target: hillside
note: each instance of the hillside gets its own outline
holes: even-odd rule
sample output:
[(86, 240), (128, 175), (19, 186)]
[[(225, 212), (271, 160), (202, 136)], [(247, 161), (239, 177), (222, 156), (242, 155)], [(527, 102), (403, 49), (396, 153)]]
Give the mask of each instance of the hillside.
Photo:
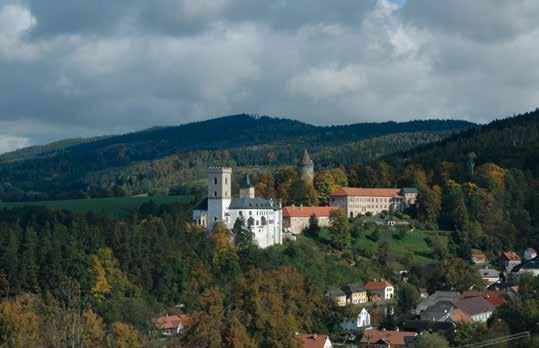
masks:
[[(365, 123), (340, 126), (315, 126), (283, 118), (257, 117), (246, 115), (234, 115), (172, 127), (163, 127), (122, 135), (86, 140), (65, 141), (38, 148), (22, 150), (0, 156), (0, 200), (38, 199), (42, 200), (92, 195), (123, 195), (126, 189), (131, 193), (152, 192), (165, 192), (176, 184), (170, 180), (186, 182), (199, 178), (200, 168), (212, 164), (275, 166), (294, 163), (303, 149), (308, 148), (316, 158), (318, 153), (339, 153), (338, 147), (345, 145), (347, 158), (339, 157), (341, 161), (357, 157), (369, 160), (399, 150), (409, 149), (421, 144), (440, 140), (451, 133), (475, 127), (472, 122), (447, 120), (431, 120), (403, 122)], [(359, 145), (362, 141), (377, 138), (381, 140)], [(142, 179), (147, 182), (143, 185), (133, 185)], [(394, 145), (404, 138), (402, 147)]]

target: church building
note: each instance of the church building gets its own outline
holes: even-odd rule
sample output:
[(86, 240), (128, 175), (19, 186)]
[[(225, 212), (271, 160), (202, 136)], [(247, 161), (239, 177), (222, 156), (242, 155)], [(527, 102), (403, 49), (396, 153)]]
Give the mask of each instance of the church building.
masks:
[(255, 241), (260, 248), (282, 243), (282, 209), (280, 203), (275, 202), (271, 199), (256, 197), (254, 187), (251, 183), (248, 174), (240, 186), (239, 198), (233, 198), (231, 190), (232, 169), (228, 167), (214, 167), (208, 169), (208, 199), (193, 211), (193, 221), (211, 231), (216, 222), (222, 222), (231, 230), (237, 219), (243, 218), (247, 227), (253, 232)]

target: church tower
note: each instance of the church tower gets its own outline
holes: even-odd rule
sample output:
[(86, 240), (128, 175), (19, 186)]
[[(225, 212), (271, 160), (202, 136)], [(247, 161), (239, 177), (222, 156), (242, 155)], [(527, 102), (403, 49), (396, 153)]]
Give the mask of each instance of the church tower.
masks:
[(241, 184), (240, 189), (240, 198), (255, 198), (255, 189), (253, 185), (251, 183), (250, 178), (248, 174), (247, 173), (244, 180)]
[(231, 181), (232, 169), (228, 167), (213, 167), (208, 169), (208, 217), (207, 222), (208, 226), (208, 230), (212, 230), (215, 223), (220, 221), (226, 223), (226, 215), (231, 202)]
[(307, 184), (313, 184), (314, 176), (314, 163), (310, 157), (308, 152), (305, 148), (303, 158), (301, 164), (300, 171), (302, 180)]

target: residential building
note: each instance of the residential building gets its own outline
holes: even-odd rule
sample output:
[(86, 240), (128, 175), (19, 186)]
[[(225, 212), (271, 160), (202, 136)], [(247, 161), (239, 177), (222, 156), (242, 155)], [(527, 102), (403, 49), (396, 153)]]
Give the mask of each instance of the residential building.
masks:
[(229, 229), (233, 228), (234, 224), (238, 219), (242, 219), (248, 228), (253, 232), (255, 241), (259, 247), (264, 248), (276, 244), (282, 244), (282, 210), (279, 204), (270, 199), (255, 197), (254, 187), (247, 176), (241, 185), (239, 198), (233, 198), (231, 185), (232, 177), (232, 169), (227, 167), (208, 168), (208, 198), (205, 204), (201, 204), (193, 212), (193, 222), (211, 231), (216, 223), (220, 222), (225, 224)]
[(330, 339), (328, 335), (322, 334), (318, 334), (314, 333), (316, 334), (301, 334), (301, 339), (303, 343), (303, 347), (306, 348), (332, 348), (333, 346)]
[(471, 259), (474, 264), (485, 264), (487, 260), (485, 254), (479, 251), (472, 251), (471, 255)]
[(472, 321), (479, 322), (486, 322), (490, 317), (495, 309), (495, 306), (483, 298), (484, 297), (476, 296), (478, 297), (460, 298), (455, 302), (455, 306), (469, 316)]
[(408, 339), (417, 337), (417, 332), (406, 331), (392, 330), (380, 330), (370, 329), (366, 330), (360, 342), (360, 347), (365, 348), (398, 348), (407, 347), (410, 340)]
[(496, 282), (500, 279), (500, 271), (497, 270), (492, 268), (482, 268), (478, 270), (478, 271), (481, 277), (487, 286), (492, 284)]
[(316, 217), (319, 227), (325, 227), (329, 226), (329, 218), (331, 210), (338, 209), (335, 207), (293, 206), (287, 206), (283, 208), (283, 225), (284, 231), (297, 235), (303, 232), (310, 224), (310, 220), (312, 216)]
[(335, 289), (326, 292), (326, 296), (330, 297), (334, 300), (337, 305), (342, 307), (347, 305), (347, 297), (345, 292), (340, 289)]
[(426, 320), (440, 322), (448, 321), (452, 319), (453, 310), (455, 309), (455, 304), (451, 301), (439, 301), (424, 310), (420, 313), (420, 320)]
[(502, 265), (506, 272), (510, 272), (513, 268), (521, 263), (521, 259), (518, 254), (517, 254), (513, 251), (507, 251), (502, 253)]
[(441, 301), (446, 301), (453, 302), (458, 299), (460, 295), (458, 292), (450, 291), (435, 291), (435, 292), (422, 301), (416, 306), (415, 313), (419, 315), (422, 312), (433, 305)]
[(399, 325), (400, 329), (407, 331), (414, 331), (420, 334), (427, 332), (432, 333), (432, 332), (442, 334), (440, 335), (445, 335), (449, 333), (453, 333), (456, 328), (456, 323), (453, 321), (446, 321), (442, 322), (438, 321), (422, 320), (406, 320)]
[(357, 321), (357, 327), (360, 328), (370, 327), (371, 325), (371, 317), (369, 312), (364, 308), (363, 308), (361, 312), (358, 314)]
[(343, 287), (343, 289), (347, 296), (347, 303), (350, 304), (360, 304), (368, 302), (367, 290), (359, 284), (347, 284), (347, 285)]
[(348, 217), (352, 218), (359, 215), (365, 215), (366, 213), (379, 214), (385, 211), (390, 212), (397, 212), (415, 204), (418, 189), (412, 188), (395, 189), (391, 188), (363, 188), (341, 187), (330, 195), (330, 205), (335, 206), (342, 210)]
[(535, 256), (537, 257), (535, 257), (520, 264), (516, 266), (512, 269), (511, 274), (517, 277), (524, 273), (529, 273), (535, 276), (539, 276), (539, 257)]
[(190, 316), (183, 314), (178, 315), (168, 315), (154, 319), (153, 321), (155, 328), (159, 330), (163, 336), (174, 336), (183, 333), (185, 329), (192, 321)]
[(535, 249), (533, 248), (527, 248), (523, 254), (524, 260), (530, 260), (536, 257), (537, 257), (537, 253)]
[(382, 279), (380, 280), (374, 280), (370, 281), (365, 284), (365, 289), (373, 295), (377, 295), (383, 300), (389, 300), (394, 298), (394, 288), (392, 284), (386, 280)]

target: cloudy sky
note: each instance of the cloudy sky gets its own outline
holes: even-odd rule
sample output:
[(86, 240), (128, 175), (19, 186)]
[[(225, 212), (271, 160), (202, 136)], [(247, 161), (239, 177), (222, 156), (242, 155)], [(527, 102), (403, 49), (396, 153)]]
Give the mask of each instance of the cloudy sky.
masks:
[(331, 0), (0, 0), (0, 152), (62, 138), (126, 132), (158, 125), (170, 125), (241, 112), (285, 116), (316, 124), (326, 124), (441, 117), (462, 118), (480, 122), (533, 109), (539, 105), (539, 1), (535, 0)]

